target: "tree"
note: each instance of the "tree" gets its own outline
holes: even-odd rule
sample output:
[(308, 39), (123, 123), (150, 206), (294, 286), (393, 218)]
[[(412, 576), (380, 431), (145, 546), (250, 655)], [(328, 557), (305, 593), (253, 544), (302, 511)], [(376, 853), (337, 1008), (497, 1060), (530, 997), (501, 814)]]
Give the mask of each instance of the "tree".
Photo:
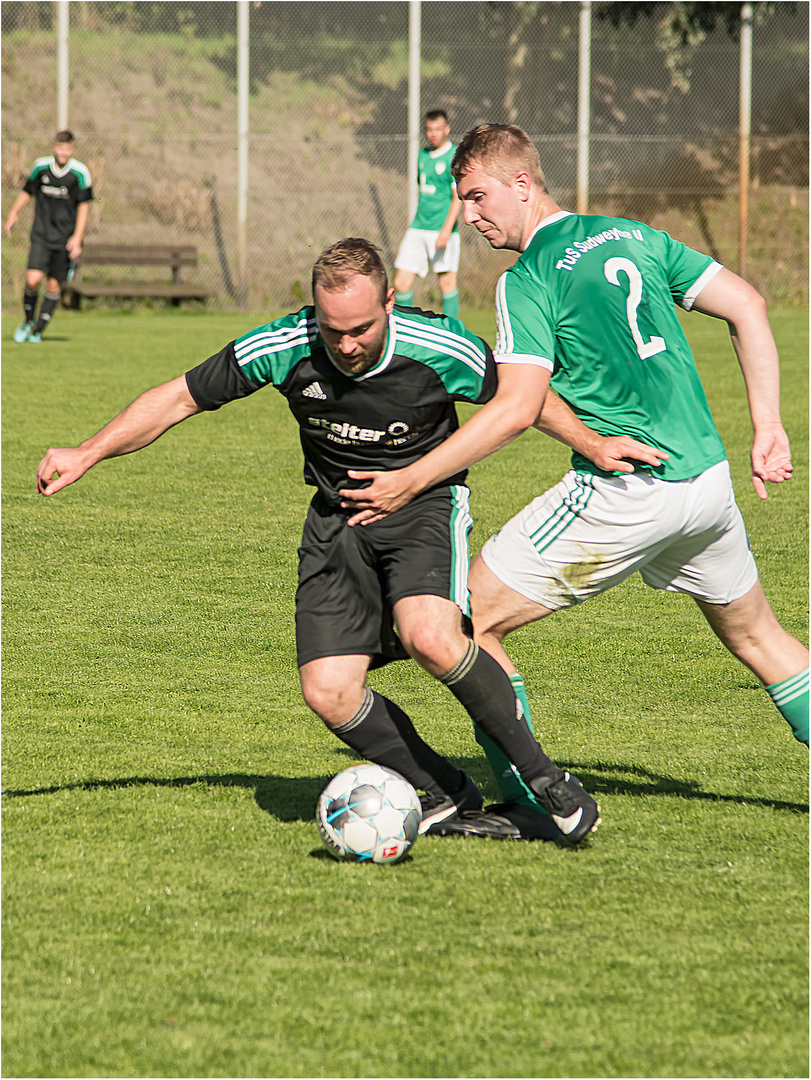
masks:
[[(697, 37), (709, 34), (719, 25), (724, 26), (728, 34), (734, 38), (738, 38), (742, 3), (738, 2), (713, 2), (709, 0), (698, 2), (681, 2), (669, 3), (628, 0), (595, 4), (594, 12), (599, 19), (606, 19), (616, 28), (624, 23), (633, 25), (639, 17), (660, 14), (667, 19), (672, 30), (680, 45), (685, 46), (692, 44)], [(770, 2), (752, 2), (753, 16), (759, 21), (774, 12), (775, 4)], [(795, 12), (796, 3), (785, 5)]]

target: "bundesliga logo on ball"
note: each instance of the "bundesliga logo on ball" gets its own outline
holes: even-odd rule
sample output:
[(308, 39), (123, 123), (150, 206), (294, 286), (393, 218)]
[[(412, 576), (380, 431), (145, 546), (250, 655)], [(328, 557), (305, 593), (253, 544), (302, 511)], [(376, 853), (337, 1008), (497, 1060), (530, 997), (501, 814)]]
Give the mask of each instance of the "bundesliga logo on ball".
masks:
[(357, 862), (396, 863), (404, 857), (415, 841), (422, 816), (420, 801), (413, 786), (397, 772), (374, 764), (364, 763), (342, 771), (331, 780), (320, 795), (316, 810), (316, 821), (323, 841), (327, 849), (336, 859)]

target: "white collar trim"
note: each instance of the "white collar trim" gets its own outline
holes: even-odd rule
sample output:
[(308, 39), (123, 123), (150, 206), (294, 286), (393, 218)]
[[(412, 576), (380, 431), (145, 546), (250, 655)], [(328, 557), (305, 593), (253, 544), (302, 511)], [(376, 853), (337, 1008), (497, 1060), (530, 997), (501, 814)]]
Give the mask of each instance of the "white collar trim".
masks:
[(543, 219), (535, 229), (528, 240), (524, 250), (526, 249), (540, 230), (569, 216), (572, 216), (572, 212), (561, 210)]
[(64, 167), (60, 168), (56, 160), (55, 155), (51, 159), (50, 171), (56, 176), (60, 178), (68, 173), (73, 162), (73, 157), (69, 158)]
[(385, 370), (389, 365), (395, 350), (396, 340), (396, 331), (393, 316), (388, 315), (388, 331), (387, 342), (381, 357), (372, 367), (358, 375), (353, 375), (345, 371), (335, 359), (322, 338), (326, 354), (331, 362), (340, 373), (357, 381), (361, 381), (378, 374)]

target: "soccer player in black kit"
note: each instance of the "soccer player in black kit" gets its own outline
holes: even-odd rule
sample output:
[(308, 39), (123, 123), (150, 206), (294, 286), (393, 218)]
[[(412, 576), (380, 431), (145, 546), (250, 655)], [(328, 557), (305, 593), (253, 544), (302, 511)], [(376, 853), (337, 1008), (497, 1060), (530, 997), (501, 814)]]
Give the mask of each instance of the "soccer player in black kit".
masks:
[(297, 658), (304, 700), (336, 735), (363, 757), (401, 773), (423, 794), (421, 832), (440, 831), (443, 820), (481, 808), (482, 796), (472, 780), (426, 744), (401, 708), (366, 685), (368, 669), (409, 655), (454, 693), (480, 731), (508, 758), (547, 814), (548, 836), (578, 843), (599, 824), (597, 803), (574, 778), (547, 758), (523, 718), (507, 674), (464, 630), (467, 613), (467, 537), (471, 523), (464, 471), (423, 493), (404, 510), (364, 529), (349, 528), (338, 490), (352, 485), (349, 470), (403, 468), (442, 443), (458, 426), (454, 402), (485, 403), (496, 393), (495, 367), (490, 347), (454, 319), (410, 309), (397, 309), (378, 250), (366, 240), (350, 237), (323, 251), (313, 267), (313, 304), (243, 335), (184, 375), (144, 393), (96, 434), (77, 447), (48, 450), (37, 471), (37, 492), (49, 496), (77, 480), (97, 462), (141, 449), (186, 418), (274, 385), (286, 398), (300, 429), (305, 482), (316, 488), (303, 528), (296, 599)]
[[(74, 137), (70, 131), (64, 130), (56, 134), (52, 155), (38, 158), (34, 163), (22, 191), (18, 195), (5, 222), (5, 233), (9, 236), (21, 210), (34, 198), (35, 210), (23, 297), (24, 319), (13, 335), (16, 342), (39, 343), (59, 302), (62, 282), (67, 281), (72, 262), (80, 255), (93, 194), (90, 173), (86, 166), (73, 157)], [(47, 275), (46, 291), (37, 319), (36, 308), (40, 284)]]

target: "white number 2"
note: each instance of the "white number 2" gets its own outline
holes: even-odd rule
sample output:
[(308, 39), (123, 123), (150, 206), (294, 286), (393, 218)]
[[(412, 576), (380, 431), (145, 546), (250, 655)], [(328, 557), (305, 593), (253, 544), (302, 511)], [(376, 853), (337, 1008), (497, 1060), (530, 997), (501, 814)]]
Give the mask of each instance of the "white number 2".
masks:
[(663, 338), (658, 336), (652, 336), (647, 342), (643, 340), (638, 324), (637, 310), (641, 300), (643, 288), (643, 278), (636, 264), (629, 259), (621, 257), (612, 257), (604, 265), (604, 273), (609, 283), (622, 287), (619, 280), (619, 273), (624, 272), (627, 276), (629, 290), (626, 302), (627, 320), (640, 358), (644, 360), (665, 350), (667, 346)]

